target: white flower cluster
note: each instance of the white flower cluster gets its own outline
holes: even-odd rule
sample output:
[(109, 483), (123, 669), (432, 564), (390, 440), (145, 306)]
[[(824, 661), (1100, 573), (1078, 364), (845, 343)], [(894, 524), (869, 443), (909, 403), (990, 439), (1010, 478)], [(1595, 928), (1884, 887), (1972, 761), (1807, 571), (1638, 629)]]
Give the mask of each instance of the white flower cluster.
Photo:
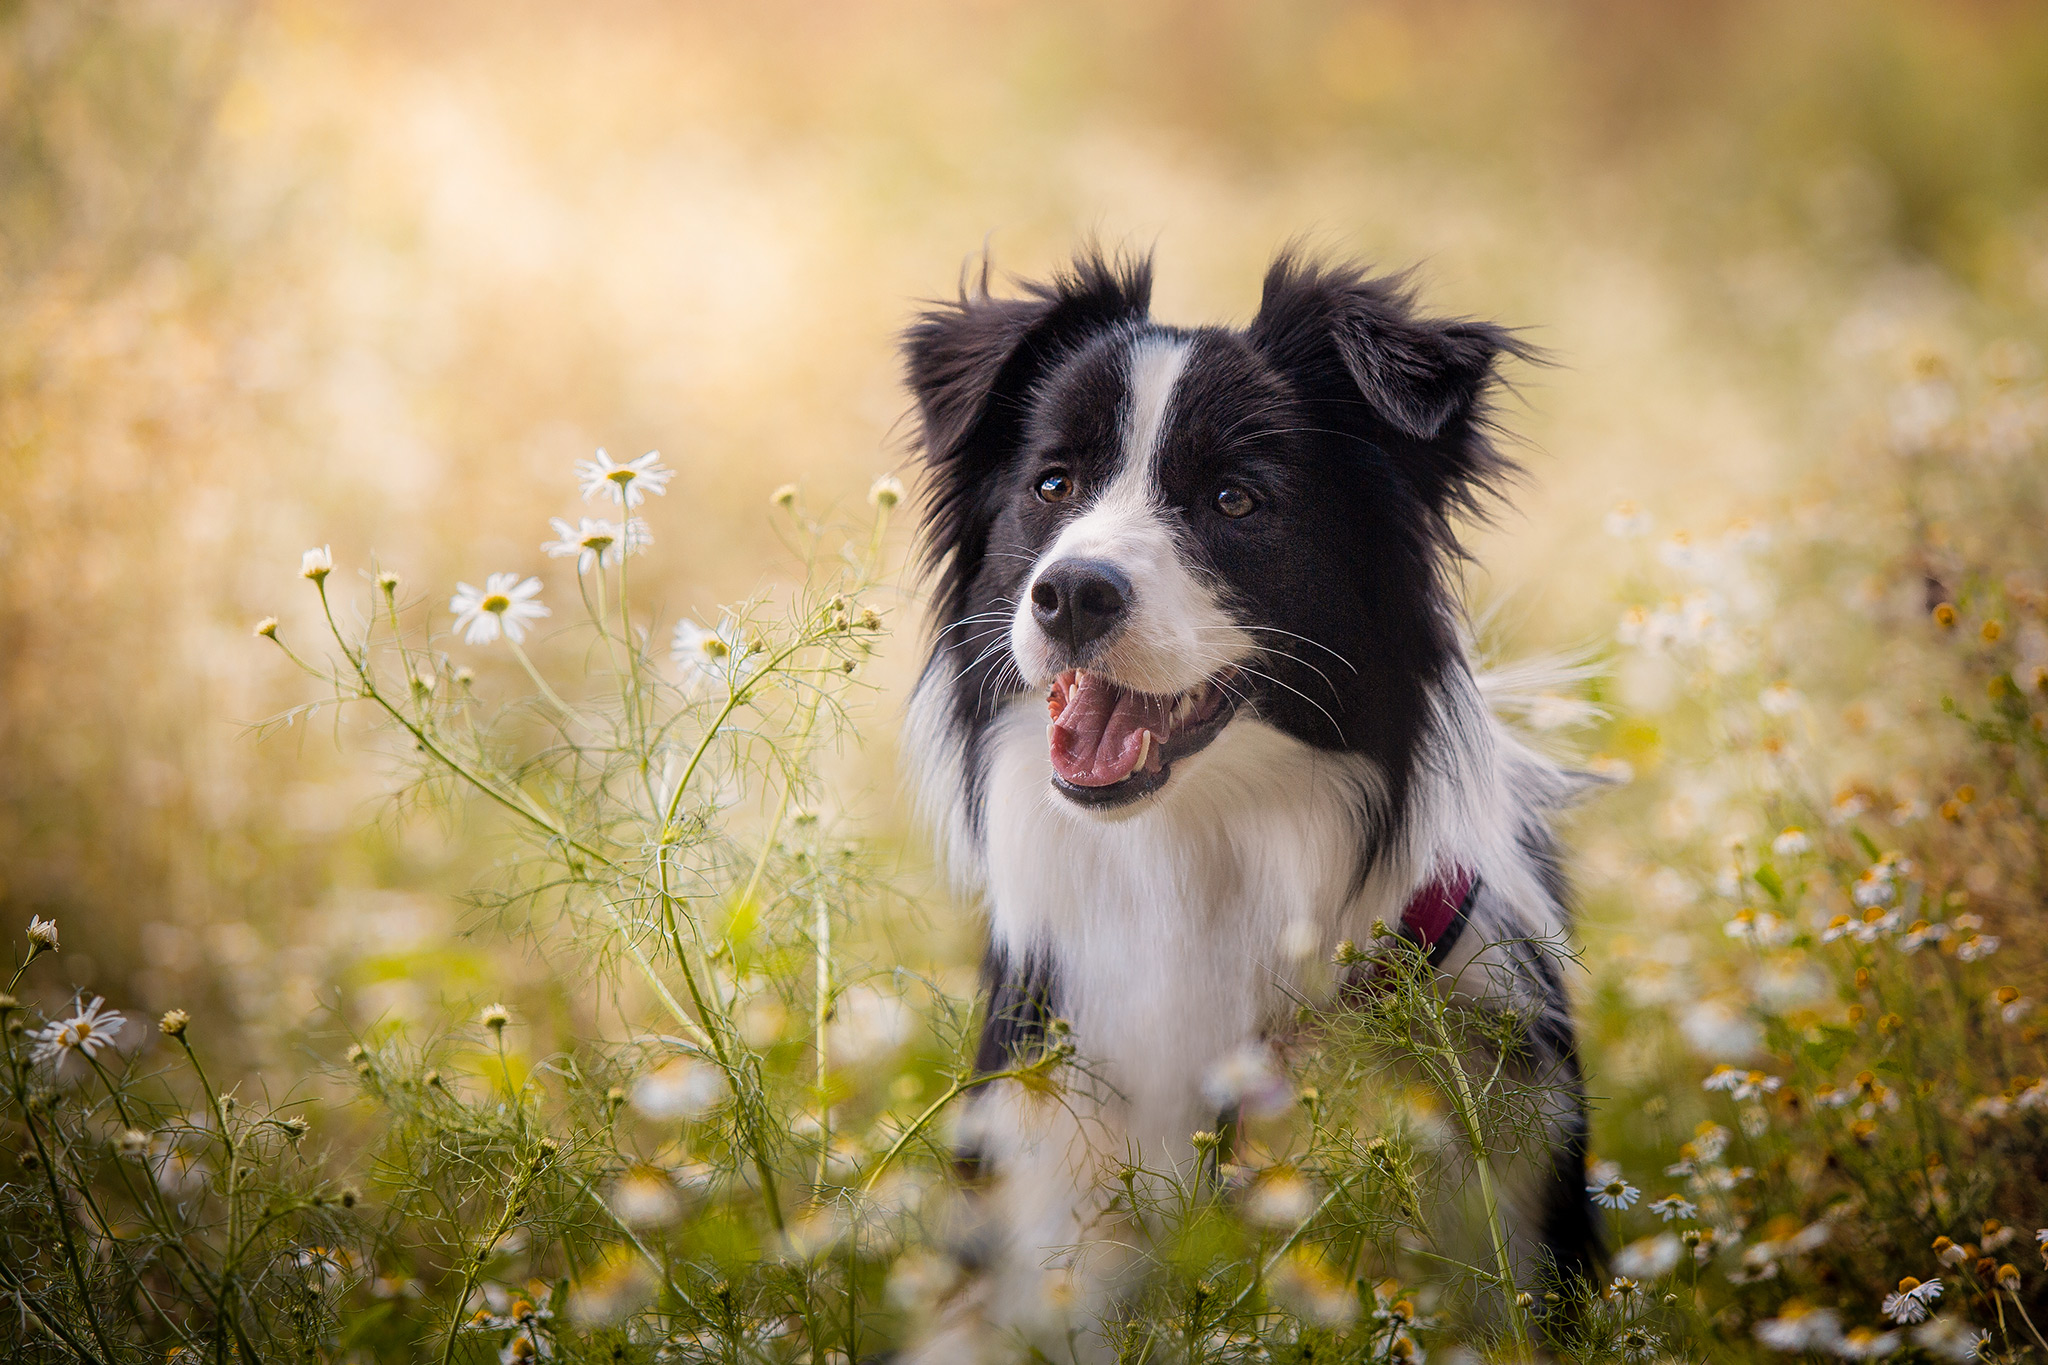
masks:
[[(537, 577), (504, 572), (489, 574), (482, 589), (461, 581), (449, 603), (457, 631), (469, 645), (488, 645), (501, 637), (518, 646), (531, 624), (552, 614), (539, 597), (543, 586)], [(575, 557), (579, 574), (622, 565), (627, 556), (644, 551), (653, 541), (645, 521), (628, 516), (616, 523), (598, 518), (581, 517), (575, 526), (560, 518), (550, 519), (556, 538), (539, 546), (550, 558)], [(576, 471), (584, 500), (603, 494), (624, 510), (639, 506), (649, 494), (663, 494), (674, 472), (659, 464), (659, 452), (650, 452), (629, 462), (617, 463), (601, 448), (594, 459), (577, 462)], [(321, 578), (333, 565), (324, 550), (307, 552), (306, 576), (315, 577), (315, 557)]]

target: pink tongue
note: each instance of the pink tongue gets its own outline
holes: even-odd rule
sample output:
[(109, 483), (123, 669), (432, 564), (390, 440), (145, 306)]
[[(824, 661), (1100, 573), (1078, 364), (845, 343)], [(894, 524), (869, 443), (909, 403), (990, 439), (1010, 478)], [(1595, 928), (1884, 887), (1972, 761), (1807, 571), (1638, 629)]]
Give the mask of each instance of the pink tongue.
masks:
[[(1074, 786), (1103, 787), (1126, 779), (1139, 767), (1142, 756), (1147, 768), (1158, 768), (1159, 738), (1169, 733), (1167, 717), (1170, 700), (1123, 689), (1096, 674), (1079, 672), (1062, 675), (1054, 684), (1048, 701), (1054, 720), (1048, 731), (1052, 766), (1061, 778)], [(1148, 728), (1154, 737), (1148, 754), (1143, 734)]]

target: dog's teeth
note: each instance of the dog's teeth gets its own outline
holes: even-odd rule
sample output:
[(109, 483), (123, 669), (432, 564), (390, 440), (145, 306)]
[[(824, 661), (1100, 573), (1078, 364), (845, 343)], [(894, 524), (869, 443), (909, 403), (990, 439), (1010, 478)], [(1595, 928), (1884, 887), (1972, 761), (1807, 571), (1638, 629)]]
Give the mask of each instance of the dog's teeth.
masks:
[(1152, 749), (1154, 736), (1149, 729), (1140, 730), (1140, 747), (1134, 771), (1142, 771), (1146, 769)]

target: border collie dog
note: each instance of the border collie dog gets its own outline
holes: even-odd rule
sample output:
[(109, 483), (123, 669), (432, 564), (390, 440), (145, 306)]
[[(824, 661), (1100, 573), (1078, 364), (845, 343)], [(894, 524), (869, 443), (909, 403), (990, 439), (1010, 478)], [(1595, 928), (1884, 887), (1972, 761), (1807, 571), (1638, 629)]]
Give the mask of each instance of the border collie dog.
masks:
[(996, 297), (987, 282), (920, 315), (904, 341), (925, 470), (923, 524), (937, 620), (907, 727), (919, 795), (959, 886), (988, 905), (987, 1010), (977, 1064), (994, 1073), (1057, 1043), (1073, 1052), (1060, 1100), (1005, 1080), (974, 1091), (960, 1124), (965, 1156), (984, 1174), (977, 1276), (918, 1359), (967, 1359), (968, 1343), (1006, 1336), (1064, 1359), (1106, 1351), (1099, 1325), (1134, 1270), (1143, 1233), (1112, 1202), (1120, 1168), (1192, 1169), (1192, 1133), (1219, 1127), (1218, 1068), (1287, 1035), (1305, 994), (1331, 995), (1326, 964), (1339, 941), (1370, 944), (1378, 921), (1422, 942), (1446, 979), (1529, 1020), (1519, 1069), (1547, 1087), (1547, 1152), (1522, 1152), (1504, 1173), (1516, 1253), (1527, 1270), (1584, 1271), (1598, 1247), (1585, 1195), (1585, 1114), (1564, 985), (1546, 942), (1562, 942), (1569, 916), (1551, 820), (1584, 783), (1515, 740), (1483, 700), (1450, 581), (1462, 552), (1452, 526), (1516, 471), (1489, 438), (1496, 361), (1529, 352), (1498, 326), (1421, 317), (1400, 281), (1283, 253), (1248, 328), (1174, 328), (1150, 320), (1151, 264), (1088, 254), (1051, 279)]

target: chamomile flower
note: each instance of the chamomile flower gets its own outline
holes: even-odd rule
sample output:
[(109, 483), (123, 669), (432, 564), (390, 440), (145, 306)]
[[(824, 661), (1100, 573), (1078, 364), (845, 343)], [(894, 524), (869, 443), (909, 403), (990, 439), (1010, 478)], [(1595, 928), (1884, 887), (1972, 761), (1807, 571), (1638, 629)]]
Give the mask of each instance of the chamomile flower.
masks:
[(684, 618), (677, 623), (672, 636), (670, 650), (671, 659), (689, 685), (698, 685), (716, 679), (737, 683), (753, 672), (757, 662), (741, 638), (737, 623), (726, 617), (715, 631), (690, 618)]
[(1831, 1345), (1832, 1352), (1839, 1357), (1852, 1360), (1881, 1358), (1897, 1349), (1900, 1335), (1894, 1332), (1881, 1333), (1866, 1327), (1856, 1327)]
[(1604, 1292), (1604, 1296), (1611, 1300), (1626, 1300), (1641, 1291), (1639, 1282), (1626, 1276), (1616, 1276)]
[(1894, 1323), (1907, 1324), (1922, 1322), (1930, 1315), (1931, 1305), (1941, 1297), (1944, 1289), (1939, 1277), (1924, 1282), (1912, 1277), (1906, 1277), (1899, 1282), (1898, 1290), (1885, 1297), (1881, 1304), (1881, 1312)]
[(1682, 1255), (1682, 1244), (1677, 1236), (1667, 1231), (1651, 1235), (1629, 1243), (1616, 1252), (1613, 1264), (1617, 1274), (1641, 1281), (1655, 1281), (1661, 1279), (1677, 1265)]
[(1889, 905), (1895, 898), (1896, 892), (1889, 867), (1881, 863), (1866, 871), (1852, 889), (1852, 898), (1858, 907), (1868, 909)]
[(586, 501), (601, 492), (607, 493), (614, 501), (629, 509), (640, 505), (648, 493), (665, 494), (665, 486), (675, 472), (660, 465), (658, 452), (651, 451), (629, 462), (616, 463), (601, 447), (593, 460), (578, 461), (575, 468)]
[(31, 957), (44, 952), (56, 952), (59, 948), (59, 937), (58, 926), (54, 920), (45, 920), (33, 915), (25, 934), (29, 940)]
[(1769, 1349), (1789, 1353), (1796, 1353), (1829, 1349), (1841, 1336), (1839, 1319), (1831, 1309), (1809, 1307), (1796, 1299), (1781, 1305), (1777, 1316), (1757, 1322), (1753, 1330), (1758, 1340)]
[(652, 538), (646, 523), (638, 518), (628, 518), (622, 525), (599, 519), (585, 517), (575, 527), (562, 518), (550, 518), (550, 524), (557, 538), (542, 544), (540, 548), (551, 558), (576, 557), (578, 574), (588, 573), (594, 567), (613, 568), (627, 555), (638, 553), (651, 544)]
[(1768, 715), (1781, 717), (1794, 713), (1802, 703), (1802, 696), (1786, 682), (1780, 681), (1763, 689), (1758, 696), (1759, 707)]
[(1772, 840), (1772, 850), (1775, 856), (1782, 858), (1792, 858), (1808, 852), (1812, 847), (1811, 837), (1802, 829), (1796, 826), (1790, 826)]
[(1990, 1332), (1973, 1328), (1956, 1318), (1944, 1316), (1936, 1318), (1917, 1329), (1913, 1335), (1914, 1344), (1942, 1361), (1969, 1362), (1984, 1359), (1983, 1353), (1990, 1340)]
[(1619, 1210), (1630, 1208), (1640, 1196), (1640, 1191), (1621, 1177), (1617, 1176), (1600, 1184), (1588, 1184), (1586, 1190), (1594, 1203), (1604, 1208)]
[(1736, 1101), (1749, 1101), (1775, 1092), (1782, 1087), (1782, 1079), (1755, 1070), (1744, 1071), (1724, 1064), (1718, 1066), (1702, 1084), (1704, 1090), (1727, 1090)]
[(455, 628), (471, 646), (487, 644), (497, 639), (501, 632), (514, 643), (523, 640), (528, 622), (549, 616), (550, 610), (536, 599), (543, 586), (538, 578), (529, 576), (522, 581), (516, 573), (495, 573), (488, 576), (485, 587), (481, 589), (460, 581), (449, 607), (456, 614)]
[(1658, 1215), (1663, 1221), (1668, 1222), (1683, 1218), (1688, 1219), (1697, 1217), (1699, 1211), (1696, 1204), (1678, 1195), (1671, 1195), (1660, 1198), (1648, 1205), (1649, 1211)]
[(308, 549), (302, 554), (301, 575), (319, 585), (333, 570), (334, 562), (329, 546), (321, 546)]
[(111, 1041), (125, 1023), (124, 1015), (116, 1011), (103, 1010), (104, 997), (95, 996), (89, 1004), (68, 1019), (54, 1022), (30, 1035), (36, 1044), (32, 1056), (38, 1061), (57, 1058), (75, 1049), (90, 1058)]
[(1957, 945), (1955, 955), (1959, 961), (1973, 962), (1989, 956), (1996, 952), (2000, 944), (2000, 938), (1992, 935), (1974, 934)]

